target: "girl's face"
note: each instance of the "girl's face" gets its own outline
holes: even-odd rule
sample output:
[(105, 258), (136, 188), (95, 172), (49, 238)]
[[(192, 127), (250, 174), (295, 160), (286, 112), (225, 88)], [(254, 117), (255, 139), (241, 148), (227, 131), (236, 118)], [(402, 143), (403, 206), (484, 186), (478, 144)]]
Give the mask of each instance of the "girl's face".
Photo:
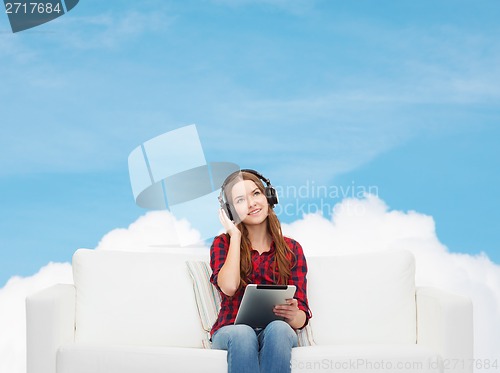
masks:
[(244, 180), (237, 183), (233, 186), (231, 191), (232, 199), (232, 203), (241, 221), (245, 224), (255, 225), (264, 222), (268, 215), (269, 210), (269, 206), (267, 202), (267, 199), (264, 194), (252, 180)]

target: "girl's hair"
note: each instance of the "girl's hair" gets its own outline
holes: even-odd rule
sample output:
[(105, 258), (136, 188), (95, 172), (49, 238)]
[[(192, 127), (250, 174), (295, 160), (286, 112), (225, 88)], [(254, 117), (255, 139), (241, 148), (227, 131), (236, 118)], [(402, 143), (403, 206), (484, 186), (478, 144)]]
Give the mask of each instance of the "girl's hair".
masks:
[[(279, 220), (273, 209), (269, 207), (268, 212), (267, 227), (275, 246), (275, 258), (272, 266), (274, 282), (277, 284), (287, 284), (289, 279), (295, 258), (293, 253), (285, 241), (283, 236)], [(248, 236), (248, 231), (244, 223), (241, 222), (236, 225), (242, 233), (242, 238), (240, 248), (240, 286), (244, 287), (248, 284), (248, 280), (252, 271), (251, 251), (252, 249), (250, 240)], [(244, 171), (237, 174), (233, 179), (228, 182), (224, 188), (224, 193), (227, 201), (232, 204), (231, 190), (236, 183), (243, 180), (250, 180), (254, 182), (261, 192), (265, 195), (265, 188), (261, 180), (256, 175)]]

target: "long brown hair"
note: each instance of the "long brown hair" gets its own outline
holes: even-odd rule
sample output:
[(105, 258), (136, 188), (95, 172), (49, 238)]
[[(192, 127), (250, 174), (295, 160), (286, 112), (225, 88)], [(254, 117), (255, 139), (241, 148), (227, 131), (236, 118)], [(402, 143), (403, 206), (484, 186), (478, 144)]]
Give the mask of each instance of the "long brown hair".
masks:
[[(295, 257), (293, 253), (286, 243), (283, 236), (280, 222), (273, 209), (269, 205), (267, 221), (267, 229), (270, 234), (275, 246), (275, 256), (272, 268), (274, 280), (276, 284), (287, 284), (291, 273), (291, 269), (294, 265)], [(248, 280), (252, 271), (252, 267), (251, 254), (252, 248), (250, 240), (248, 236), (248, 231), (244, 223), (241, 222), (236, 225), (242, 234), (240, 249), (240, 286), (244, 287), (248, 284)], [(265, 188), (261, 180), (255, 175), (249, 172), (243, 171), (235, 175), (234, 179), (229, 180), (224, 189), (226, 200), (232, 202), (232, 198), (231, 194), (232, 186), (238, 182), (244, 180), (249, 180), (253, 181), (262, 193), (265, 194)], [(277, 273), (277, 279), (275, 276)]]

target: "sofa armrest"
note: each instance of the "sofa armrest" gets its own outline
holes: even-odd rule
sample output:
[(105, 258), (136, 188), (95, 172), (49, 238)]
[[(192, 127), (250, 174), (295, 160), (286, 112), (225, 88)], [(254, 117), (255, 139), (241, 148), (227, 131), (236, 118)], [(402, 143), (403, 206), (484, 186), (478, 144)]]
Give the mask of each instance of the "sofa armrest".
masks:
[(75, 289), (73, 284), (57, 284), (27, 297), (26, 302), (27, 360), (27, 373), (56, 373), (56, 354), (58, 349), (62, 344), (69, 343), (74, 341), (75, 328)]
[(469, 298), (453, 294), (449, 292), (430, 287), (417, 287), (416, 292), (417, 318), (417, 344), (426, 346), (441, 354), (443, 366), (445, 371), (465, 373), (471, 373), (473, 369), (473, 326), (472, 303)]

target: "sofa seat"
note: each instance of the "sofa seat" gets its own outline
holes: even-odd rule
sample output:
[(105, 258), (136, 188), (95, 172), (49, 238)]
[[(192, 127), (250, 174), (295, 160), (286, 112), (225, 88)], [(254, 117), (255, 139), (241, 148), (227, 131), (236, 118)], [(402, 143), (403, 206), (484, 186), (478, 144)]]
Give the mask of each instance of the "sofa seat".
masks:
[(76, 343), (62, 346), (57, 352), (57, 373), (107, 373), (111, 372), (130, 373), (144, 372), (151, 373), (180, 372), (192, 373), (207, 372), (227, 372), (227, 351), (195, 348), (144, 346), (105, 345)]
[[(131, 346), (86, 344), (70, 344), (61, 347), (57, 354), (57, 373), (103, 373), (112, 372), (131, 373), (141, 371), (150, 373), (179, 372), (227, 372), (226, 351), (191, 348)], [(356, 345), (322, 346), (312, 346), (293, 348), (291, 366), (294, 373), (319, 371), (367, 373), (385, 371), (397, 373), (440, 373), (441, 361), (439, 355), (426, 347), (415, 345)]]
[(442, 372), (440, 355), (427, 347), (416, 345), (371, 345), (319, 345), (295, 348), (292, 351), (292, 372), (333, 372), (356, 373), (382, 372), (405, 373), (437, 373)]

